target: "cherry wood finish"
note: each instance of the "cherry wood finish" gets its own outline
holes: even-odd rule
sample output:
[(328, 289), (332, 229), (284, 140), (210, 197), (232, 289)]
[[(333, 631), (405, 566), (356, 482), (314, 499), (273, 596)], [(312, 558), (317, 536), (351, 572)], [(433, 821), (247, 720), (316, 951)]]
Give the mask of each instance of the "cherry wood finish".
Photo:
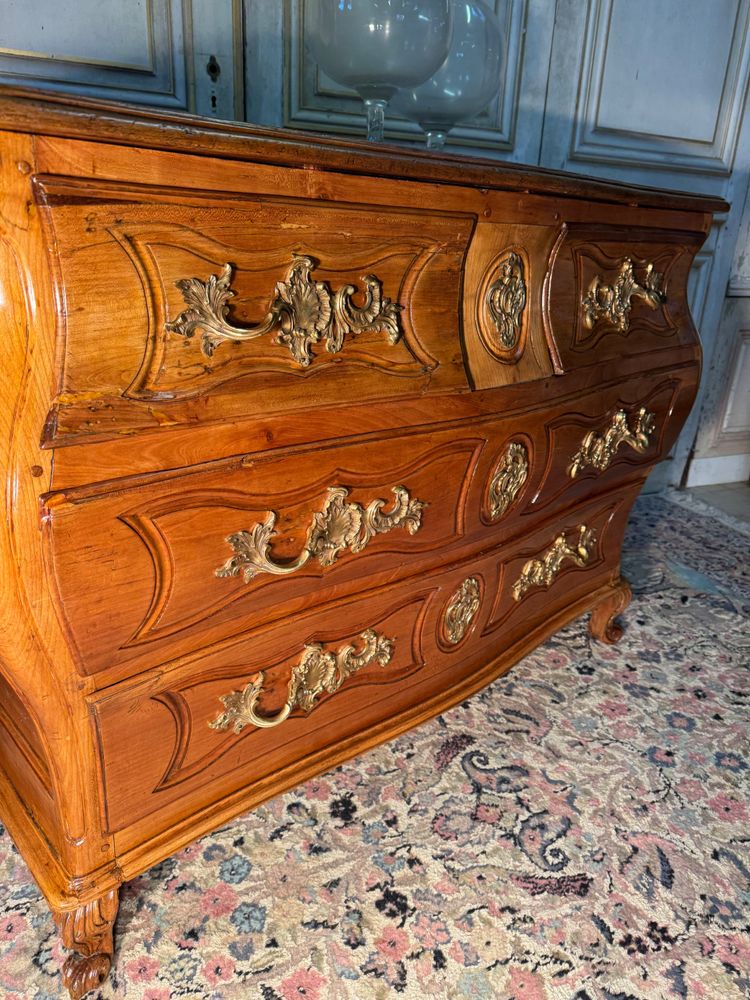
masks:
[[(627, 514), (650, 469), (670, 448), (692, 405), (700, 373), (700, 349), (685, 297), (689, 266), (722, 202), (599, 182), (543, 171), (302, 136), (8, 89), (0, 91), (1, 466), (6, 488), (0, 492), (0, 813), (49, 902), (70, 955), (62, 979), (75, 999), (99, 984), (108, 973), (119, 885), (191, 840), (278, 792), (423, 721), (482, 687), (572, 618), (591, 610), (592, 635), (616, 642), (630, 590), (618, 571)], [(219, 336), (191, 324), (187, 288), (204, 289)]]
[[(420, 573), (460, 553), (507, 543), (556, 503), (569, 503), (610, 486), (628, 471), (644, 470), (664, 448), (664, 438), (673, 428), (672, 411), (687, 412), (693, 392), (693, 366), (594, 390), (519, 419), (498, 417), (463, 422), (446, 429), (394, 435), (357, 444), (315, 445), (277, 458), (270, 454), (180, 471), (126, 488), (120, 480), (90, 492), (48, 495), (44, 530), (49, 535), (49, 556), (63, 616), (82, 674), (105, 673), (96, 683), (103, 684), (214, 643), (253, 625), (302, 612), (313, 600), (318, 609), (337, 602), (350, 584), (366, 578), (370, 585)], [(342, 485), (350, 491), (350, 498), (364, 506), (374, 497), (392, 503), (392, 486), (403, 483), (427, 506), (415, 536), (400, 528), (375, 537), (362, 553), (343, 552), (331, 567), (312, 560), (296, 573), (281, 578), (263, 573), (246, 583), (241, 576), (218, 579), (214, 572), (233, 553), (225, 537), (263, 522), (269, 510), (278, 512), (277, 535), (271, 544), (275, 559), (292, 559), (303, 549), (312, 514), (323, 507), (329, 485)], [(655, 416), (652, 441), (644, 452), (626, 451), (607, 469), (584, 468), (574, 480), (565, 473), (584, 434), (607, 424), (616, 410), (636, 411), (644, 404)], [(515, 439), (523, 442), (533, 459), (522, 497), (494, 523), (487, 511), (488, 483), (506, 447)], [(81, 585), (81, 581), (98, 577), (105, 566), (95, 589)]]

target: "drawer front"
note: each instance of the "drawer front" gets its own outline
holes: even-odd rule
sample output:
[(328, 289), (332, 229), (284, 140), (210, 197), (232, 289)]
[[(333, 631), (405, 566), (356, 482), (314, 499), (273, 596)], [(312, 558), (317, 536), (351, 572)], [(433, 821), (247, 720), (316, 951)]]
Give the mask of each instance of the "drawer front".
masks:
[(550, 256), (543, 318), (556, 345), (562, 370), (567, 370), (599, 360), (655, 351), (666, 346), (698, 344), (697, 334), (690, 315), (687, 297), (687, 280), (693, 258), (704, 239), (704, 234), (601, 226), (572, 225), (564, 228)]
[(50, 503), (47, 525), (52, 566), (62, 611), (84, 672), (91, 673), (127, 663), (132, 671), (183, 654), (257, 624), (336, 600), (345, 590), (361, 589), (365, 580), (403, 576), (426, 559), (441, 560), (443, 552), (461, 541), (466, 533), (468, 491), (485, 439), (471, 427), (326, 449), (312, 449), (282, 457), (251, 460), (165, 479), (83, 502)]
[(699, 380), (699, 366), (690, 364), (678, 371), (641, 376), (628, 382), (611, 384), (573, 398), (567, 397), (545, 410), (516, 416), (487, 425), (487, 445), (476, 472), (481, 488), (470, 500), (469, 511), (479, 518), (484, 538), (498, 542), (523, 529), (538, 516), (549, 516), (551, 506), (562, 508), (579, 503), (629, 477), (645, 478), (653, 465), (667, 454), (692, 405)]
[[(307, 765), (314, 756), (336, 751), (343, 741), (361, 739), (367, 746), (387, 738), (401, 716), (444, 694), (493, 659), (527, 641), (535, 628), (544, 628), (556, 615), (617, 574), (621, 537), (635, 490), (598, 499), (545, 524), (498, 555), (486, 554), (357, 598), (346, 600), (324, 610), (313, 609), (282, 625), (261, 630), (166, 672), (116, 686), (92, 701), (103, 767), (107, 830), (120, 831), (155, 812), (162, 818), (148, 821), (150, 830), (237, 790), (284, 780), (284, 770)], [(127, 834), (119, 842), (122, 850), (128, 847)]]
[(698, 371), (690, 367), (678, 375), (656, 375), (551, 404), (547, 408), (462, 424), (444, 430), (222, 465), (87, 499), (50, 498), (46, 523), (56, 590), (82, 672), (90, 674), (112, 669), (128, 673), (155, 665), (273, 620), (334, 602), (343, 594), (425, 571), (458, 556), (463, 548), (505, 544), (538, 517), (548, 517), (552, 507), (565, 508), (628, 477), (642, 478), (668, 447), (692, 399)]
[(698, 386), (700, 372), (697, 365), (689, 365), (680, 371), (652, 375), (613, 385), (569, 401), (545, 422), (542, 433), (544, 439), (537, 464), (537, 479), (530, 483), (523, 517), (549, 510), (550, 505), (579, 502), (595, 492), (605, 491), (617, 482), (640, 471), (644, 477), (655, 463), (667, 455), (692, 406)]
[(547, 261), (559, 234), (557, 226), (499, 224), (480, 222), (477, 226), (467, 258), (463, 318), (467, 366), (474, 388), (483, 389), (521, 382), (533, 382), (552, 375), (554, 370), (553, 357), (546, 335), (542, 312)]
[(45, 444), (55, 445), (109, 438), (140, 431), (307, 410), (313, 398), (316, 406), (467, 389), (457, 325), (462, 267), (473, 225), (472, 217), (428, 209), (390, 209), (365, 203), (350, 205), (263, 194), (184, 190), (75, 178), (38, 176), (34, 187), (55, 253), (58, 308), (59, 385), (45, 429)]

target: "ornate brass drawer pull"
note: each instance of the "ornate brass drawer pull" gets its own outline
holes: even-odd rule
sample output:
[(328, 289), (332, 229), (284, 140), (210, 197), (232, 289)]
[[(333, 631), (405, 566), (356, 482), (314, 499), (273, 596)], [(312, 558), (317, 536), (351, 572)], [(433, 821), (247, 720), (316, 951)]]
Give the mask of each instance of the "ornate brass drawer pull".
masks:
[(259, 573), (286, 575), (296, 572), (311, 559), (317, 559), (323, 567), (332, 565), (340, 553), (348, 549), (354, 553), (361, 552), (375, 535), (388, 532), (402, 526), (412, 535), (420, 529), (422, 512), (428, 504), (417, 499), (412, 499), (404, 486), (392, 487), (395, 498), (394, 507), (389, 511), (381, 511), (386, 501), (382, 499), (373, 499), (365, 509), (357, 503), (345, 500), (350, 492), (344, 487), (330, 487), (323, 511), (314, 513), (304, 548), (296, 560), (286, 563), (275, 562), (270, 552), (270, 542), (275, 533), (276, 513), (270, 510), (265, 521), (257, 524), (252, 529), (229, 535), (226, 540), (236, 552), (215, 571), (217, 577), (237, 576), (241, 571), (246, 583)]
[(327, 352), (341, 352), (346, 336), (370, 332), (383, 332), (392, 345), (401, 337), (399, 314), (402, 307), (382, 295), (382, 282), (374, 275), (363, 276), (366, 294), (363, 307), (354, 306), (351, 299), (356, 287), (346, 284), (334, 294), (326, 282), (314, 281), (310, 273), (319, 262), (310, 256), (295, 254), (285, 280), (277, 283), (274, 297), (263, 322), (251, 327), (236, 327), (227, 321), (228, 301), (235, 293), (230, 287), (232, 268), (227, 262), (218, 276), (212, 274), (205, 283), (198, 278), (182, 279), (176, 282), (188, 307), (174, 321), (164, 324), (167, 331), (192, 339), (197, 330), (203, 330), (201, 345), (204, 354), (210, 358), (223, 340), (241, 341), (254, 339), (279, 328), (276, 342), (288, 347), (295, 361), (306, 368), (314, 358), (312, 346), (324, 338)]
[(602, 472), (608, 468), (621, 444), (626, 444), (639, 453), (645, 452), (650, 443), (650, 437), (654, 429), (655, 423), (654, 414), (641, 406), (635, 413), (632, 428), (628, 422), (628, 415), (625, 410), (620, 409), (613, 416), (609, 425), (603, 433), (591, 431), (586, 434), (579, 449), (573, 456), (568, 472), (569, 478), (575, 478), (583, 468), (589, 465)]
[(367, 629), (360, 635), (363, 645), (358, 653), (352, 645), (345, 646), (335, 653), (326, 650), (318, 643), (306, 645), (299, 663), (292, 668), (286, 701), (281, 709), (274, 716), (263, 716), (256, 711), (263, 689), (265, 679), (263, 671), (240, 692), (233, 691), (221, 698), (225, 711), (208, 726), (213, 729), (224, 730), (232, 727), (238, 735), (245, 726), (252, 725), (262, 728), (271, 728), (283, 723), (297, 706), (307, 714), (314, 708), (316, 700), (322, 693), (335, 693), (347, 678), (375, 660), (385, 667), (393, 656), (393, 641), (379, 635), (373, 629)]
[(444, 614), (444, 625), (445, 635), (450, 645), (458, 645), (464, 637), (470, 626), (481, 604), (481, 591), (478, 579), (469, 576), (460, 586), (451, 597)]
[(537, 587), (549, 588), (560, 571), (565, 561), (571, 561), (580, 567), (584, 567), (590, 559), (595, 541), (595, 531), (582, 524), (578, 528), (578, 538), (570, 543), (563, 532), (557, 536), (550, 547), (540, 559), (533, 559), (526, 562), (518, 579), (513, 586), (512, 593), (515, 600), (520, 601), (530, 589)]
[(632, 260), (626, 257), (621, 263), (619, 274), (613, 285), (604, 284), (602, 276), (598, 275), (591, 282), (588, 293), (582, 300), (584, 325), (591, 330), (599, 319), (604, 318), (621, 333), (627, 333), (630, 325), (631, 299), (636, 298), (643, 299), (650, 308), (655, 309), (666, 301), (666, 295), (661, 287), (663, 275), (655, 270), (652, 262), (645, 265), (645, 273), (642, 284), (637, 281)]
[(527, 301), (527, 293), (524, 264), (520, 254), (511, 251), (499, 263), (499, 276), (489, 287), (486, 294), (486, 306), (502, 348), (507, 351), (513, 349), (517, 346), (521, 331), (521, 317)]
[(491, 519), (495, 522), (509, 509), (523, 487), (528, 477), (529, 466), (528, 451), (524, 444), (520, 442), (511, 442), (500, 459), (491, 478), (488, 488), (488, 507)]

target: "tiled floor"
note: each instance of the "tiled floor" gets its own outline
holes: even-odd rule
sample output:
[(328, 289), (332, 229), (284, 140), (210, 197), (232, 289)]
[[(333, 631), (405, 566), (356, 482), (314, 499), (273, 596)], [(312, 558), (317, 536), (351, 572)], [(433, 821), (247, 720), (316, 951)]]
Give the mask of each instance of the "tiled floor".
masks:
[(687, 492), (707, 503), (718, 508), (727, 513), (746, 522), (750, 523), (750, 483), (731, 483), (690, 488)]

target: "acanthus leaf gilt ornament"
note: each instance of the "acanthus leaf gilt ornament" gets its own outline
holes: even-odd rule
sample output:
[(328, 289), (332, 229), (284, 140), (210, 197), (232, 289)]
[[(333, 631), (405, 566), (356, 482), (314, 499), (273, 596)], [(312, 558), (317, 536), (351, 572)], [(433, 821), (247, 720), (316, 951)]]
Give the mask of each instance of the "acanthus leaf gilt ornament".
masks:
[(459, 644), (466, 634), (480, 606), (481, 600), (481, 591), (478, 579), (469, 576), (460, 586), (451, 597), (444, 614), (444, 627), (445, 635), (449, 643), (453, 645)]
[(357, 288), (347, 283), (334, 293), (326, 282), (313, 280), (312, 272), (319, 262), (310, 256), (294, 254), (286, 279), (276, 284), (274, 297), (263, 320), (255, 326), (236, 327), (227, 320), (228, 302), (236, 293), (231, 289), (232, 265), (225, 263), (219, 276), (213, 274), (204, 282), (197, 278), (180, 279), (176, 283), (188, 308), (164, 326), (166, 330), (189, 339), (202, 330), (201, 347), (206, 357), (212, 357), (217, 346), (224, 341), (247, 341), (268, 334), (279, 327), (276, 343), (288, 347), (294, 360), (302, 367), (308, 367), (314, 359), (313, 347), (323, 339), (328, 353), (340, 353), (347, 335), (355, 336), (367, 332), (383, 332), (391, 344), (397, 343), (401, 336), (399, 313), (403, 307), (382, 294), (382, 283), (375, 275), (364, 275), (365, 303), (361, 308), (351, 302)]
[(507, 352), (513, 350), (517, 347), (521, 333), (521, 320), (527, 299), (524, 262), (520, 255), (512, 250), (498, 263), (499, 275), (486, 291), (486, 306), (502, 349)]
[(362, 648), (358, 651), (351, 645), (346, 645), (335, 653), (324, 649), (322, 645), (316, 643), (305, 645), (300, 661), (292, 669), (285, 703), (277, 713), (271, 716), (262, 715), (256, 710), (263, 691), (265, 677), (263, 671), (240, 692), (233, 691), (221, 698), (225, 710), (218, 718), (208, 724), (211, 729), (225, 730), (231, 727), (237, 735), (248, 725), (264, 728), (272, 728), (284, 722), (296, 707), (309, 714), (315, 706), (316, 699), (324, 693), (332, 694), (338, 690), (346, 679), (370, 663), (377, 662), (384, 667), (392, 660), (394, 642), (368, 628), (361, 634)]
[(529, 461), (527, 448), (522, 442), (514, 441), (509, 444), (494, 470), (488, 486), (487, 503), (491, 520), (496, 521), (505, 513), (514, 502), (527, 480), (529, 469)]
[(666, 295), (661, 287), (663, 275), (655, 270), (653, 262), (646, 264), (642, 284), (636, 279), (633, 261), (626, 257), (621, 263), (619, 273), (613, 284), (606, 284), (600, 275), (595, 276), (590, 285), (588, 293), (582, 297), (583, 321), (586, 328), (592, 329), (598, 320), (605, 319), (617, 330), (622, 333), (628, 333), (630, 326), (631, 303), (634, 298), (642, 299), (652, 310), (666, 302)]
[(324, 567), (332, 565), (340, 553), (346, 550), (356, 553), (361, 552), (375, 535), (388, 532), (402, 526), (412, 535), (420, 529), (422, 512), (428, 504), (412, 497), (404, 486), (396, 486), (392, 488), (395, 499), (392, 509), (384, 512), (385, 499), (374, 499), (364, 509), (360, 504), (347, 500), (350, 491), (343, 487), (330, 487), (323, 510), (313, 514), (305, 545), (297, 559), (284, 563), (274, 561), (269, 547), (275, 533), (276, 513), (269, 510), (265, 521), (257, 524), (251, 529), (238, 532), (227, 537), (227, 541), (236, 553), (214, 572), (218, 578), (237, 576), (241, 572), (246, 583), (261, 573), (288, 575), (300, 569), (311, 559), (316, 559)]
[(594, 530), (582, 524), (578, 528), (578, 536), (570, 542), (563, 532), (555, 538), (552, 544), (542, 557), (525, 562), (519, 577), (512, 587), (512, 594), (515, 600), (520, 601), (532, 588), (549, 588), (561, 570), (565, 562), (569, 561), (582, 568), (588, 563), (591, 557), (596, 538)]
[(654, 429), (655, 423), (654, 414), (641, 406), (635, 413), (632, 428), (628, 422), (628, 415), (625, 410), (619, 409), (613, 416), (609, 425), (603, 433), (591, 431), (586, 434), (579, 449), (573, 456), (568, 472), (569, 478), (575, 478), (587, 465), (603, 472), (611, 463), (620, 445), (626, 444), (639, 453), (645, 452), (650, 443), (650, 437)]

